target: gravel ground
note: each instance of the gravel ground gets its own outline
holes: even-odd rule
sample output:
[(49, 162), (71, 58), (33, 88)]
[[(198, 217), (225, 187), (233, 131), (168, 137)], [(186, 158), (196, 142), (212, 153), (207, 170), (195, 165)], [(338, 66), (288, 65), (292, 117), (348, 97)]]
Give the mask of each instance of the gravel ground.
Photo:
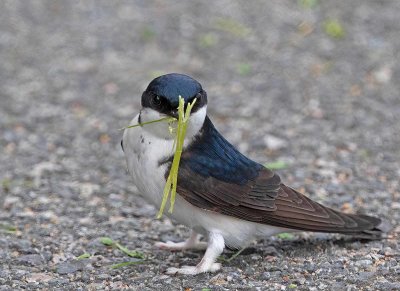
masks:
[[(327, 1), (306, 0), (242, 1), (150, 1), (10, 1), (0, 1), (0, 290), (41, 289), (56, 290), (113, 290), (117, 289), (154, 290), (400, 290), (400, 201), (399, 180), (400, 134), (400, 44), (399, 1), (347, 0)], [(180, 240), (188, 234), (187, 228), (173, 225), (168, 219), (155, 220), (155, 210), (134, 194), (136, 190), (127, 173), (120, 145), (121, 133), (118, 129), (126, 124), (138, 111), (141, 92), (152, 78), (164, 72), (182, 72), (192, 75), (202, 83), (209, 96), (209, 114), (223, 134), (242, 151), (260, 162), (284, 161), (287, 165), (278, 171), (284, 181), (323, 203), (342, 210), (372, 214), (389, 219), (395, 228), (386, 240), (365, 242), (337, 235), (299, 234), (268, 238), (254, 243), (239, 256), (225, 263), (220, 273), (191, 276), (170, 276), (163, 274), (167, 267), (199, 262), (202, 252), (170, 253), (152, 248), (154, 242), (160, 240)], [(128, 257), (118, 249), (103, 245), (98, 238), (108, 236), (130, 249), (142, 252), (147, 257), (141, 263), (117, 268), (110, 267), (116, 263), (141, 260)], [(229, 258), (235, 252), (227, 250), (222, 257)], [(87, 252), (88, 258), (76, 259)]]

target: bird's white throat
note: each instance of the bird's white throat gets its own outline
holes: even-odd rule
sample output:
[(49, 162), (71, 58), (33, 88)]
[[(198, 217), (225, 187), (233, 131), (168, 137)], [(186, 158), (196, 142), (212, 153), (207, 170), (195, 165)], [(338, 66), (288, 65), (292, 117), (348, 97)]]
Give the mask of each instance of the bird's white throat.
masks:
[[(162, 200), (163, 190), (166, 182), (165, 175), (168, 166), (159, 162), (173, 156), (174, 152), (173, 146), (174, 144), (174, 136), (170, 133), (168, 122), (161, 122), (149, 124), (134, 128), (125, 129), (123, 137), (123, 143), (128, 169), (131, 174), (140, 193), (148, 202), (159, 208)], [(196, 134), (198, 134), (204, 122), (206, 114), (206, 106), (191, 114), (184, 142), (184, 147), (188, 146)], [(144, 108), (131, 122), (132, 125), (141, 122), (142, 123), (167, 117), (152, 109)]]

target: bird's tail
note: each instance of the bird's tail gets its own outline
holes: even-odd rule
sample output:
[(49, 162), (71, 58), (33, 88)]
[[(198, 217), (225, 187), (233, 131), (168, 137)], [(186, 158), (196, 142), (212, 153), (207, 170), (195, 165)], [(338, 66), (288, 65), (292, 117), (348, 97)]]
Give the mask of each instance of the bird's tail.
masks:
[[(390, 230), (391, 226), (389, 222), (376, 217), (366, 215), (356, 214), (348, 214), (340, 212), (336, 212), (341, 218), (347, 221), (346, 225), (342, 229), (338, 229), (331, 232), (335, 232), (354, 236), (355, 237), (363, 239), (371, 239), (369, 240), (379, 239), (383, 238)], [(352, 230), (352, 224), (355, 227)]]
[(314, 201), (302, 194), (291, 188), (281, 184), (281, 189), (282, 193), (276, 198), (275, 203), (277, 207), (277, 211), (266, 219), (265, 223), (296, 230), (332, 233), (340, 233), (354, 236), (359, 238), (368, 239), (378, 239), (384, 237), (386, 233), (390, 231), (391, 225), (387, 221), (371, 216), (359, 214), (349, 214), (337, 211), (322, 205)]
[(286, 228), (295, 230), (330, 233), (337, 233), (354, 236), (355, 238), (373, 240), (384, 238), (386, 234), (390, 231), (391, 225), (386, 221), (372, 216), (357, 214), (348, 214), (323, 207), (327, 210), (332, 211), (331, 214), (334, 214), (335, 218), (343, 221), (343, 225), (333, 225), (329, 223), (320, 223), (317, 225), (310, 225), (300, 220), (298, 223), (293, 223), (282, 225)]

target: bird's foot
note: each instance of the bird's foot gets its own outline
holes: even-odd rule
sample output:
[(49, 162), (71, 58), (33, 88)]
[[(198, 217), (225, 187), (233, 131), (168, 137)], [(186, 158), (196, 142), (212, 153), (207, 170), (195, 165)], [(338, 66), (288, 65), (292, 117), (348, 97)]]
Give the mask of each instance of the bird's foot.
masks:
[(176, 251), (180, 250), (193, 249), (202, 250), (207, 249), (207, 244), (208, 243), (199, 241), (199, 236), (200, 235), (193, 231), (192, 232), (189, 238), (185, 241), (176, 243), (171, 241), (163, 242), (157, 242), (155, 243), (155, 247), (166, 250), (171, 250)]
[(215, 272), (221, 269), (221, 264), (219, 263), (214, 263), (208, 266), (204, 264), (200, 264), (196, 266), (183, 266), (180, 268), (173, 268), (175, 267), (168, 268), (166, 273), (171, 275), (174, 274), (194, 275), (207, 272)]
[(221, 264), (215, 262), (218, 256), (223, 252), (224, 246), (224, 238), (220, 233), (216, 232), (210, 232), (209, 235), (208, 247), (200, 263), (196, 266), (183, 266), (180, 268), (169, 268), (167, 271), (168, 274), (176, 274), (195, 275), (200, 273), (209, 272), (215, 272), (221, 269)]

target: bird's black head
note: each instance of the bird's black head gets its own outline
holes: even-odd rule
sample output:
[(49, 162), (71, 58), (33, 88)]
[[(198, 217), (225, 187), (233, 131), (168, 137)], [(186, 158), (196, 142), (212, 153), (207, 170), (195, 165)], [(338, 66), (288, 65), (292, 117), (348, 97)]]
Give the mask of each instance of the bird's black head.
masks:
[(174, 73), (159, 76), (152, 81), (151, 81), (147, 88), (142, 95), (142, 106), (145, 108), (150, 108), (155, 110), (158, 112), (175, 117), (177, 117), (177, 108), (179, 105), (179, 95), (185, 100), (185, 106), (195, 98), (197, 99), (195, 105), (192, 110), (192, 114), (207, 104), (207, 94), (202, 88), (201, 84), (192, 78), (186, 75)]

